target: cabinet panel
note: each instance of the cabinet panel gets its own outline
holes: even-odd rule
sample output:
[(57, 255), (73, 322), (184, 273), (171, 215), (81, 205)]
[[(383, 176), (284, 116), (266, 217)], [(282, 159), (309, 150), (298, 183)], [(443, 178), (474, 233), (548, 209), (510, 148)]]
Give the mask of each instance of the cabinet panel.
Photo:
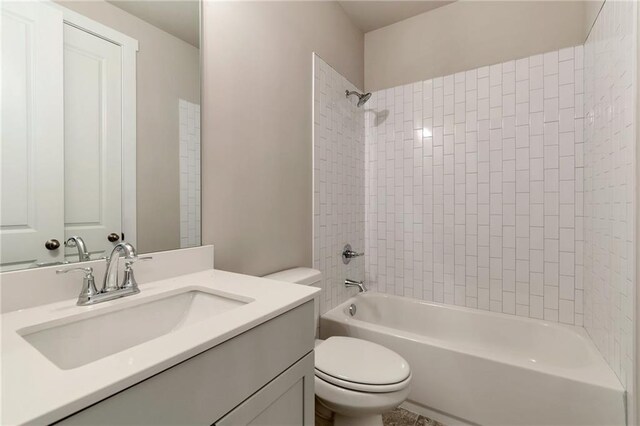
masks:
[(215, 424), (215, 426), (240, 426), (249, 425), (272, 426), (289, 426), (314, 425), (314, 355), (310, 353), (297, 363), (268, 384)]
[(262, 387), (314, 349), (314, 311), (313, 300), (298, 307), (148, 379), (63, 420), (57, 424), (72, 425), (174, 425), (183, 424), (208, 426), (228, 413)]

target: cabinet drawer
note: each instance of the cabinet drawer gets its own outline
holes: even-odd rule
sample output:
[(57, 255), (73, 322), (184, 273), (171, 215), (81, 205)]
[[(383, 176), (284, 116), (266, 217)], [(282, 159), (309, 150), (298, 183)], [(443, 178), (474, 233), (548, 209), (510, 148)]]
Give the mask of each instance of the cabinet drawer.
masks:
[(210, 425), (225, 415), (289, 367), (313, 350), (314, 342), (314, 309), (312, 300), (248, 331), (114, 395), (57, 423), (67, 425)]
[(261, 389), (241, 404), (219, 421), (214, 426), (246, 426), (250, 425), (271, 426), (289, 426), (314, 425), (314, 355), (310, 353)]

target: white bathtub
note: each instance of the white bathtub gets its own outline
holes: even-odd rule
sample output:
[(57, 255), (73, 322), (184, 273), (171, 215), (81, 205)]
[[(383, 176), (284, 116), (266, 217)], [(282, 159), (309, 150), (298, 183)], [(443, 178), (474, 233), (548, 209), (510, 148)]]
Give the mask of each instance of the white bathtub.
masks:
[[(353, 298), (323, 315), (320, 321), (321, 338), (340, 335), (357, 337), (379, 343), (397, 352), (409, 362), (414, 378), (408, 403), (416, 409), (452, 424), (511, 425), (625, 425), (625, 392), (617, 378), (594, 346), (584, 329), (531, 319), (439, 304), (383, 294), (367, 293)], [(355, 303), (358, 312), (350, 317), (348, 307)]]

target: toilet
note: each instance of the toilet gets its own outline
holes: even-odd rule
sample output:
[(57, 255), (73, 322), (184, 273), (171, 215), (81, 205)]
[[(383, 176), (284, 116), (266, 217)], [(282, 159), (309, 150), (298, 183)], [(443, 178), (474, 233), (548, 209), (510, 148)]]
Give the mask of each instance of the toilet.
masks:
[[(332, 421), (335, 426), (382, 426), (382, 413), (399, 406), (408, 396), (410, 389), (411, 375), (410, 366), (400, 355), (378, 344), (364, 340), (350, 337), (334, 336), (324, 340), (316, 340), (315, 351), (315, 378), (316, 416), (328, 423)], [(270, 279), (306, 285), (318, 284), (321, 278), (321, 272), (315, 269), (299, 267), (264, 276)]]

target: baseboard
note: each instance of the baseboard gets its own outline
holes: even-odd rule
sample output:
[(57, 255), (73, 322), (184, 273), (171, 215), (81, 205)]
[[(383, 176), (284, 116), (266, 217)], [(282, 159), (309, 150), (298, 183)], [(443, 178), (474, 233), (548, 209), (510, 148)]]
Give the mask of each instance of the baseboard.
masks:
[(400, 407), (428, 418), (439, 422), (447, 426), (478, 426), (478, 425), (437, 410), (415, 403), (410, 401), (406, 401), (400, 405)]

